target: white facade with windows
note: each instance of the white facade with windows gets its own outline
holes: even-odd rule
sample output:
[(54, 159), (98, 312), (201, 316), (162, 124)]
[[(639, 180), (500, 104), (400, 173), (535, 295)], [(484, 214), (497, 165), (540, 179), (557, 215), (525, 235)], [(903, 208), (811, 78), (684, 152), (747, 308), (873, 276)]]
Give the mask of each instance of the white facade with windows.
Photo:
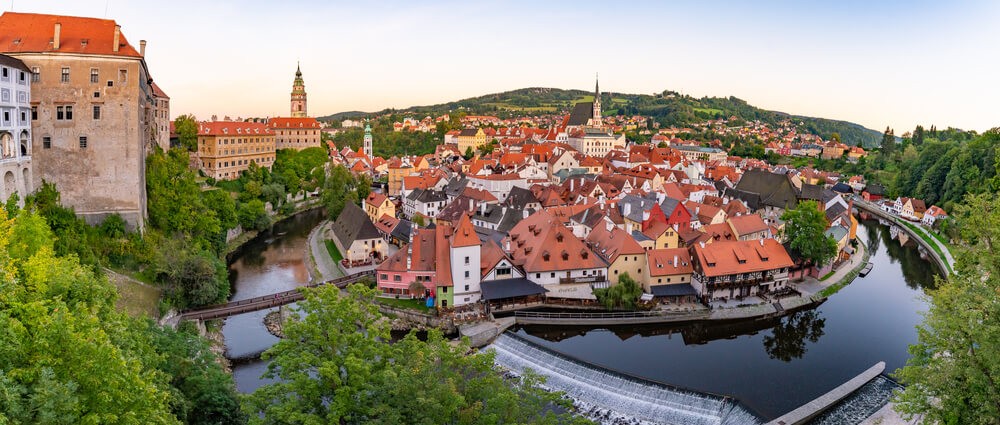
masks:
[(32, 110), (30, 102), (30, 88), (31, 70), (20, 60), (0, 54), (0, 205), (16, 193), (22, 205), (26, 195), (32, 192), (31, 139), (31, 126)]
[(454, 288), (453, 302), (456, 307), (462, 305), (475, 303), (479, 301), (481, 297), (481, 272), (480, 268), (481, 254), (481, 248), (479, 245), (460, 247), (450, 247), (450, 257), (453, 288)]

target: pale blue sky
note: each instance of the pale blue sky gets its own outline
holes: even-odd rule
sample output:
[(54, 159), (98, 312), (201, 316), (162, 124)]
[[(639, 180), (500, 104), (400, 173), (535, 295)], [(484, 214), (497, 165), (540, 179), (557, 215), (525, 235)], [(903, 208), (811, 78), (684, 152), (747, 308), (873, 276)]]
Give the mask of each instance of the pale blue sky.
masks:
[[(625, 2), (469, 1), (416, 2), (236, 1), (14, 0), (14, 11), (105, 17), (117, 20), (132, 43), (148, 39), (147, 59), (157, 83), (172, 97), (171, 114), (194, 113), (200, 117), (286, 115), (296, 59), (301, 61), (312, 115), (437, 103), (530, 86), (592, 89), (594, 73), (599, 71), (603, 90), (649, 94), (669, 89), (696, 96), (738, 96), (759, 107), (792, 113), (853, 121), (880, 130), (891, 124), (899, 134), (919, 123), (983, 130), (1000, 125), (1000, 78), (1000, 1), (903, 2), (833, 1), (824, 5), (798, 1)], [(11, 9), (10, 0), (0, 0), (2, 11)]]

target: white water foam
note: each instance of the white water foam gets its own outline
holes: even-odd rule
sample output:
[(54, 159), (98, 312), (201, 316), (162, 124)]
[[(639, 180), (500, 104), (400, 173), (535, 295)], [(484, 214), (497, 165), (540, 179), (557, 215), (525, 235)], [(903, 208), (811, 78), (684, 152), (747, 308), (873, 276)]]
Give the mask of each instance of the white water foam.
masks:
[(488, 347), (496, 352), (495, 364), (518, 374), (528, 368), (546, 377), (546, 387), (563, 392), (573, 399), (580, 412), (592, 419), (605, 424), (660, 424), (683, 425), (761, 424), (762, 420), (731, 398), (681, 389), (641, 379), (583, 363), (509, 334), (502, 334)]

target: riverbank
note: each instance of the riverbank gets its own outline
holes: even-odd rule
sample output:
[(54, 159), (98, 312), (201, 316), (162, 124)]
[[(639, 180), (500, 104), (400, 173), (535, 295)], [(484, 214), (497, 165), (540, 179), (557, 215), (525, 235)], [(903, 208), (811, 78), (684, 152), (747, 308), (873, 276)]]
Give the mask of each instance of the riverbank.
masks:
[(920, 226), (914, 225), (886, 212), (876, 205), (857, 198), (855, 198), (854, 206), (859, 209), (883, 219), (891, 221), (897, 227), (905, 232), (922, 247), (928, 256), (930, 256), (946, 279), (953, 271), (955, 261), (947, 246), (943, 245), (938, 240), (921, 229), (921, 233), (919, 233), (913, 228), (920, 228)]

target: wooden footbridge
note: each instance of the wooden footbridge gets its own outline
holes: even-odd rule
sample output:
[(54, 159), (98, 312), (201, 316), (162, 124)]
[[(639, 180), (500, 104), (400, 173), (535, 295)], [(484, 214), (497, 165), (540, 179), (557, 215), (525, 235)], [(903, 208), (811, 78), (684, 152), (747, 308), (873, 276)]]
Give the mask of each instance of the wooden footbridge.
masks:
[[(304, 299), (302, 288), (295, 289), (238, 301), (233, 301), (228, 303), (202, 307), (185, 311), (180, 314), (180, 319), (191, 320), (204, 320), (224, 318), (236, 315), (289, 304)], [(350, 284), (374, 275), (374, 270), (357, 273), (328, 281), (310, 284), (306, 287), (315, 287), (327, 285), (333, 285), (341, 289), (345, 288)]]

